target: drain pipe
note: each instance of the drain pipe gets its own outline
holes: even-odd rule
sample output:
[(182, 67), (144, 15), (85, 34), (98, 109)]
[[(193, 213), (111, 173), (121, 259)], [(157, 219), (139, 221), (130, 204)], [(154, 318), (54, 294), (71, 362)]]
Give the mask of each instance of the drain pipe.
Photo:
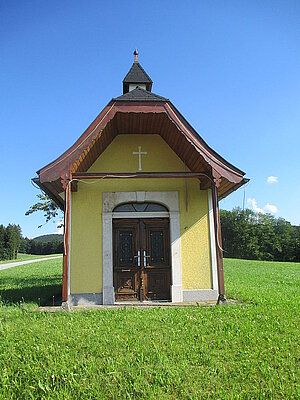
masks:
[(217, 262), (218, 280), (219, 293), (217, 304), (226, 304), (227, 302), (225, 294), (224, 276), (223, 265), (223, 254), (222, 243), (221, 230), (220, 217), (218, 203), (218, 196), (217, 189), (215, 183), (213, 183), (212, 186), (213, 208), (214, 220), (215, 229), (216, 243)]

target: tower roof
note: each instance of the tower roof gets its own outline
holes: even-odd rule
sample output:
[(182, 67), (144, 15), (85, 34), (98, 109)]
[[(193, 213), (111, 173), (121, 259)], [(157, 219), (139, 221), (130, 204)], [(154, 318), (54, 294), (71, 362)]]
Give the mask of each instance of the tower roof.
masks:
[(152, 83), (153, 83), (151, 79), (137, 60), (137, 53), (136, 49), (134, 53), (135, 57), (135, 60), (131, 68), (125, 77), (123, 81), (123, 94), (129, 92), (129, 85), (132, 84), (145, 84), (146, 86), (146, 90), (150, 92), (151, 92), (152, 87)]

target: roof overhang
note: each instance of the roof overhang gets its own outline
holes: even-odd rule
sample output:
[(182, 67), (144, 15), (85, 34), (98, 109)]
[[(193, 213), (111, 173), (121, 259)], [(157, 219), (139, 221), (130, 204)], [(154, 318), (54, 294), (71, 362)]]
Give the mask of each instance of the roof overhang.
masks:
[(206, 144), (203, 140), (173, 105), (170, 101), (132, 101), (128, 102), (112, 100), (104, 109), (74, 144), (58, 158), (38, 171), (39, 177), (34, 181), (62, 207), (63, 201), (61, 195), (65, 188), (66, 183), (71, 177), (73, 173), (86, 172), (96, 160), (104, 151), (117, 135), (126, 134), (159, 134), (186, 165), (191, 172), (200, 172), (204, 175), (200, 179), (203, 188), (211, 187), (211, 181), (215, 181), (218, 191), (219, 199), (223, 198), (239, 187), (246, 183), (245, 173), (228, 162)]
[(45, 193), (57, 204), (59, 208), (63, 210), (64, 208), (64, 192), (60, 193), (57, 192), (57, 187), (52, 186), (52, 184), (47, 182), (45, 183), (44, 184), (39, 181), (39, 178), (33, 178), (32, 181)]

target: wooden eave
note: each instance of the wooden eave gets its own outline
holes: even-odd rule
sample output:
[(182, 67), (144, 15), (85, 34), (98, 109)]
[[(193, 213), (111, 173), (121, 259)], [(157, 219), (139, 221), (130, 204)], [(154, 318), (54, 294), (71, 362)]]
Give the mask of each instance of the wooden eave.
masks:
[(61, 210), (64, 210), (64, 200), (59, 196), (60, 190), (59, 192), (60, 186), (59, 182), (49, 182), (41, 183), (38, 178), (33, 178), (32, 180), (35, 184), (39, 186), (41, 190), (49, 196), (58, 206)]
[(85, 173), (96, 160), (104, 151), (117, 135), (124, 134), (159, 134), (186, 165), (191, 172), (200, 172), (206, 174), (210, 179), (200, 178), (205, 187), (210, 187), (210, 180), (214, 179), (217, 185), (219, 199), (223, 198), (249, 180), (244, 177), (245, 173), (228, 162), (206, 144), (203, 140), (173, 105), (170, 101), (126, 101), (112, 100), (108, 104), (74, 144), (58, 158), (38, 171), (39, 177), (39, 187), (43, 186), (49, 192), (53, 193), (54, 198), (60, 199), (59, 193), (64, 191), (66, 182), (75, 173)]

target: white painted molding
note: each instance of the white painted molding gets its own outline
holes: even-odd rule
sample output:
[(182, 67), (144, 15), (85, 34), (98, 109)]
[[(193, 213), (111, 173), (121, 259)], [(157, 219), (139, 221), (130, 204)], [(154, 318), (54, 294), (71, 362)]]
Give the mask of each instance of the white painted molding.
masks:
[[(171, 257), (172, 283), (171, 288), (171, 298), (172, 302), (183, 302), (182, 287), (181, 247), (180, 238), (179, 200), (178, 191), (156, 192), (138, 191), (140, 192), (102, 192), (102, 219), (103, 229), (102, 233), (103, 239), (103, 304), (114, 304), (113, 269), (113, 247), (112, 220), (117, 213), (113, 213), (114, 208), (120, 204), (130, 202), (156, 202), (164, 205), (169, 209), (170, 225)], [(122, 218), (124, 213), (118, 213), (118, 218)], [(153, 217), (158, 217), (158, 213), (153, 213)], [(146, 213), (142, 213), (144, 218)]]
[(181, 253), (180, 225), (179, 214), (179, 208), (177, 212), (173, 210), (174, 211), (170, 211), (170, 232), (171, 248), (172, 270), (172, 277), (171, 296), (172, 302), (183, 302), (182, 289), (182, 276)]
[(112, 218), (127, 218), (125, 219), (132, 218), (169, 218), (169, 213), (167, 212), (115, 212), (113, 213), (112, 214)]
[(112, 234), (113, 236), (112, 229), (112, 215), (111, 211), (106, 213), (103, 213), (102, 218), (103, 230), (102, 234), (103, 240), (102, 250), (103, 254), (103, 304), (114, 304), (114, 298), (113, 275), (113, 241)]
[(218, 291), (218, 281), (217, 262), (216, 246), (215, 231), (214, 217), (213, 208), (212, 197), (212, 193), (211, 189), (208, 189), (208, 200), (209, 216), (209, 220), (210, 242), (211, 264), (211, 266), (213, 289)]

